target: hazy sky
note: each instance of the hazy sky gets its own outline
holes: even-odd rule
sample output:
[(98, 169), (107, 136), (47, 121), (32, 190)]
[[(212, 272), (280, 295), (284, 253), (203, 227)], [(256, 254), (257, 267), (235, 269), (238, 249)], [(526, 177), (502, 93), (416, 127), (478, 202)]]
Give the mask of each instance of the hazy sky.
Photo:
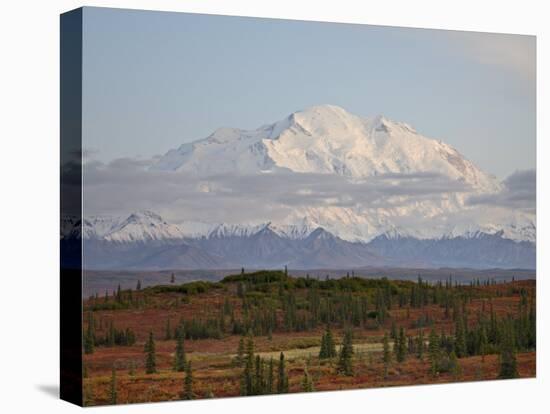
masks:
[(482, 168), (502, 179), (516, 170), (535, 168), (535, 37), (340, 24), (90, 8), (84, 8), (83, 125), (84, 146), (96, 160), (107, 161), (122, 157), (151, 157), (187, 142), (205, 137), (218, 127), (227, 126), (250, 129), (282, 119), (290, 113), (317, 104), (336, 104), (357, 115), (370, 116), (382, 114), (392, 119), (409, 123), (424, 135), (448, 142)]

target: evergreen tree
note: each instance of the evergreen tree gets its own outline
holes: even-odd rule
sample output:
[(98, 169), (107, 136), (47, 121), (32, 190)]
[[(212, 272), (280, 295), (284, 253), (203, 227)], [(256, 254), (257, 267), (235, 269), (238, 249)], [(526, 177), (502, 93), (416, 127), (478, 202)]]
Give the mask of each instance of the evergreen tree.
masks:
[(253, 383), (253, 390), (255, 395), (260, 395), (264, 393), (264, 389), (263, 366), (263, 362), (258, 354), (257, 356), (256, 354), (255, 365), (255, 371)]
[(118, 285), (115, 297), (116, 297), (116, 301), (120, 303), (121, 301), (122, 303), (122, 295), (121, 286), (119, 283)]
[(517, 362), (515, 352), (513, 333), (511, 326), (509, 326), (511, 323), (507, 321), (505, 324), (503, 335), (500, 346), (500, 354), (499, 359), (500, 365), (499, 378), (506, 379), (516, 378), (520, 376), (517, 369)]
[(173, 273), (171, 273), (171, 276), (170, 283), (173, 284), (175, 283), (175, 274)]
[(449, 360), (450, 370), (454, 380), (458, 380), (461, 374), (461, 368), (456, 354), (453, 350), (449, 356)]
[(394, 343), (397, 342), (398, 337), (398, 333), (396, 325), (395, 320), (392, 319), (390, 334), (390, 338), (395, 341), (394, 342)]
[(321, 347), (319, 355), (320, 360), (321, 359), (333, 358), (337, 355), (335, 343), (329, 326), (328, 324), (326, 330), (322, 337), (321, 342)]
[(139, 291), (141, 290), (141, 280), (139, 280), (137, 281), (136, 290)]
[(325, 332), (326, 337), (326, 341), (327, 357), (329, 358), (333, 358), (337, 356), (336, 346), (334, 340), (332, 333), (329, 326), (327, 324), (326, 334)]
[(455, 348), (456, 356), (460, 358), (467, 356), (467, 352), (466, 339), (464, 325), (462, 317), (458, 316), (455, 325)]
[(171, 324), (169, 317), (166, 322), (165, 329), (165, 340), (170, 340), (172, 339)]
[(174, 370), (177, 372), (184, 372), (186, 365), (186, 358), (184, 344), (184, 334), (182, 329), (176, 329), (176, 347), (174, 359)]
[(88, 324), (86, 333), (83, 338), (84, 348), (84, 354), (91, 354), (94, 352), (95, 342), (95, 335), (94, 330), (95, 324), (93, 314), (92, 312), (89, 312), (88, 317)]
[(350, 329), (347, 329), (344, 334), (343, 342), (341, 347), (340, 352), (339, 360), (337, 369), (340, 374), (348, 376), (353, 376), (353, 363), (352, 359), (354, 351), (353, 349), (352, 332)]
[(404, 361), (406, 356), (407, 347), (406, 346), (406, 339), (403, 327), (400, 327), (399, 334), (399, 335), (395, 342), (396, 346), (395, 347), (396, 361), (400, 363)]
[(155, 344), (153, 334), (152, 330), (145, 345), (144, 352), (145, 350), (146, 356), (145, 366), (146, 368), (146, 374), (151, 374), (156, 373), (156, 355)]
[(183, 399), (187, 400), (191, 400), (194, 398), (193, 387), (193, 381), (192, 368), (191, 361), (189, 361), (186, 365), (185, 373), (184, 388)]
[(241, 395), (254, 395), (256, 390), (255, 389), (256, 382), (255, 381), (254, 364), (255, 360), (254, 355), (254, 345), (253, 340), (251, 335), (248, 336), (246, 347), (246, 355), (244, 359), (244, 369), (242, 374), (241, 383)]
[(273, 362), (273, 358), (271, 357), (269, 362), (266, 386), (265, 394), (269, 394), (273, 393), (274, 377)]
[(244, 337), (241, 337), (239, 341), (237, 353), (236, 360), (237, 365), (242, 367), (245, 360), (244, 359), (244, 351), (245, 353), (244, 344)]
[(479, 342), (479, 351), (482, 357), (482, 362), (486, 361), (485, 360), (485, 356), (487, 352), (488, 344), (488, 340), (486, 332), (485, 326), (481, 326)]
[(112, 368), (112, 372), (110, 384), (109, 397), (109, 402), (112, 406), (113, 405), (117, 404), (117, 395), (118, 397), (117, 390), (117, 384), (116, 371), (114, 365)]
[(289, 390), (288, 378), (285, 366), (285, 358), (283, 352), (281, 352), (280, 355), (278, 370), (277, 393), (281, 394), (282, 393), (287, 393)]
[(425, 344), (424, 341), (424, 335), (423, 330), (420, 330), (417, 341), (417, 358), (421, 360), (423, 359), (424, 353)]
[(328, 358), (327, 354), (326, 335), (324, 332), (321, 338), (321, 344), (319, 354), (319, 359), (324, 359)]
[(432, 328), (429, 338), (429, 349), (428, 347), (430, 366), (430, 371), (433, 376), (437, 375), (439, 371), (440, 357), (440, 340), (437, 335), (434, 329)]

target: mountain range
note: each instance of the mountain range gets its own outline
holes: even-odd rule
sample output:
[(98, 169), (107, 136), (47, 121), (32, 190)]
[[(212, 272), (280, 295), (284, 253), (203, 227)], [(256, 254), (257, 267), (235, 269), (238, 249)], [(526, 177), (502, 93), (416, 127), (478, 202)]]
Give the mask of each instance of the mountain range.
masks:
[[(365, 119), (332, 105), (321, 105), (293, 113), (284, 119), (253, 130), (220, 128), (206, 138), (184, 144), (156, 159), (148, 168), (150, 174), (171, 174), (197, 186), (191, 197), (219, 204), (225, 220), (212, 220), (200, 215), (202, 208), (187, 211), (183, 220), (167, 221), (154, 211), (144, 210), (114, 217), (101, 215), (87, 216), (79, 223), (65, 217), (62, 224), (62, 243), (84, 239), (85, 267), (100, 269), (213, 269), (242, 267), (343, 268), (370, 266), (436, 267), (440, 266), (486, 268), (535, 268), (535, 213), (515, 208), (481, 206), (470, 203), (473, 197), (496, 197), (506, 190), (506, 183), (483, 171), (447, 143), (420, 135), (412, 126), (380, 116)], [(234, 217), (246, 209), (253, 213), (260, 207), (269, 214), (248, 220)], [(218, 200), (241, 201), (242, 205), (228, 204)]]
[(89, 269), (104, 270), (134, 269), (139, 270), (188, 269), (269, 268), (280, 268), (287, 266), (296, 269), (327, 269), (358, 268), (367, 266), (422, 267), (514, 268), (534, 269), (535, 265), (535, 244), (529, 241), (517, 241), (505, 238), (502, 232), (491, 234), (480, 232), (459, 236), (434, 239), (420, 239), (392, 234), (383, 234), (366, 243), (343, 240), (320, 227), (298, 234), (267, 224), (245, 230), (241, 227), (216, 226), (202, 236), (187, 236), (177, 225), (168, 223), (155, 213), (146, 211), (132, 214), (124, 220), (113, 219), (110, 226), (106, 225), (108, 220), (104, 218), (71, 223), (72, 228), (62, 238), (62, 246), (67, 247), (82, 237), (75, 229), (81, 229), (84, 237), (84, 266)]

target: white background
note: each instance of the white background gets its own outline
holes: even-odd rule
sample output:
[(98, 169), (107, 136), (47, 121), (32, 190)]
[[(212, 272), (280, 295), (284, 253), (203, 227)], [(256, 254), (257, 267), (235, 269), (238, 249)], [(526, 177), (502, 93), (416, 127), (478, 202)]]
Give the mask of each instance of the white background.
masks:
[(297, 412), (396, 412), (451, 413), (480, 412), (499, 413), (548, 412), (550, 388), (548, 306), (543, 299), (550, 298), (547, 281), (549, 235), (548, 231), (549, 197), (544, 188), (549, 173), (548, 158), (550, 48), (549, 13), (545, 8), (545, 1), (515, 0), (396, 0), (362, 1), (340, 0), (324, 1), (288, 0), (107, 1), (91, 1), (85, 2), (57, 0), (27, 1), (10, 0), (2, 2), (0, 18), (0, 319), (0, 412), (57, 413), (73, 412), (80, 409), (58, 399), (59, 291), (58, 277), (59, 141), (59, 13), (84, 5), (105, 6), (313, 20), (532, 34), (537, 34), (538, 112), (537, 150), (538, 198), (538, 338), (537, 379), (431, 386), (422, 386), (267, 397), (258, 397), (98, 408), (89, 411), (151, 413), (257, 412), (266, 413)]

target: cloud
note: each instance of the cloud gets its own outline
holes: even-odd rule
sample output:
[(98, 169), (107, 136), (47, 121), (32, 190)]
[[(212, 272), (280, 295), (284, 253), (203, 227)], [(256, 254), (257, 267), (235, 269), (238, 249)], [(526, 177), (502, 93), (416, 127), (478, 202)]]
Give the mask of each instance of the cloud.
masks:
[(487, 205), (521, 210), (533, 214), (536, 212), (536, 170), (527, 170), (517, 171), (506, 178), (503, 182), (503, 189), (499, 192), (495, 194), (488, 194), (471, 196), (468, 200), (468, 205)]
[(536, 75), (536, 40), (535, 36), (471, 32), (449, 32), (448, 34), (452, 39), (464, 52), (468, 56), (482, 64), (502, 67), (519, 75), (524, 79), (534, 82)]
[(445, 199), (450, 194), (466, 193), (470, 190), (465, 184), (438, 174), (427, 173), (419, 174), (388, 174), (371, 177), (366, 180), (353, 182), (344, 177), (325, 174), (294, 173), (283, 171), (269, 174), (241, 175), (232, 174), (207, 177), (195, 177), (181, 172), (148, 170), (152, 160), (138, 160), (124, 157), (107, 164), (95, 161), (84, 164), (84, 203), (87, 214), (123, 214), (142, 209), (151, 209), (171, 220), (246, 222), (282, 219), (298, 208), (319, 207), (379, 208), (398, 207), (406, 204)]

